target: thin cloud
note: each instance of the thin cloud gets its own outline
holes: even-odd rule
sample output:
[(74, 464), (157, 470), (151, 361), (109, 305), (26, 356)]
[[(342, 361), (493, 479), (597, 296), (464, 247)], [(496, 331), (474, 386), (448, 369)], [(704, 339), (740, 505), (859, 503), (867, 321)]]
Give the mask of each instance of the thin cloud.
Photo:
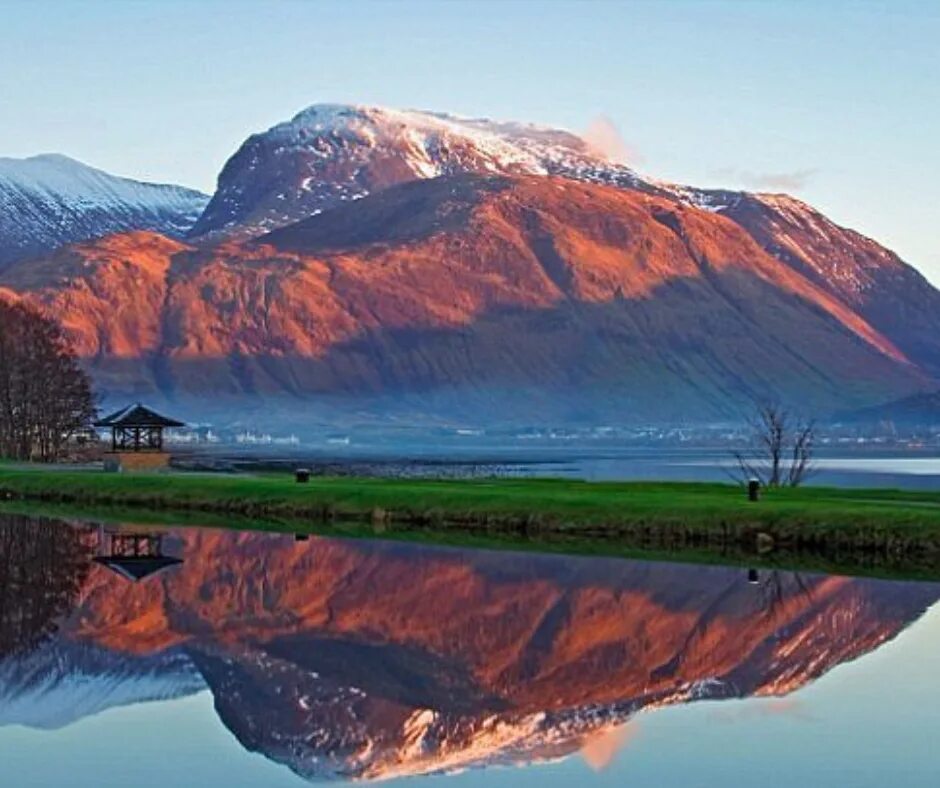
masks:
[(724, 180), (735, 182), (756, 190), (767, 191), (781, 191), (790, 192), (803, 190), (818, 173), (818, 169), (813, 168), (776, 172), (757, 172), (749, 170), (734, 168), (723, 168), (715, 171), (715, 177)]
[(589, 124), (583, 134), (583, 138), (593, 150), (614, 162), (624, 164), (634, 164), (641, 160), (636, 150), (627, 143), (616, 124), (607, 116), (602, 114), (595, 117)]

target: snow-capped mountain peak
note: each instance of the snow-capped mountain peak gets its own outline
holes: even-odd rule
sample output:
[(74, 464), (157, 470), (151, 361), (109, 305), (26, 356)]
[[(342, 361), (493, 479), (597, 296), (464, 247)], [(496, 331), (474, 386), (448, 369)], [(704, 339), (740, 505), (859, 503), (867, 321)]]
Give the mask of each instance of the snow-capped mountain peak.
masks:
[(209, 198), (199, 192), (175, 185), (148, 183), (115, 176), (60, 154), (48, 153), (21, 159), (0, 157), (0, 268), (16, 260), (50, 251), (64, 244), (128, 230), (151, 230), (178, 237), (184, 235), (196, 220)]
[(247, 236), (263, 233), (404, 181), (467, 173), (519, 175), (554, 175), (627, 187), (656, 189), (625, 165), (611, 161), (579, 136), (568, 131), (527, 124), (460, 117), (441, 113), (352, 105), (316, 104), (264, 132), (251, 136), (227, 163), (219, 177), (218, 190), (193, 231), (193, 235), (220, 233)]
[(193, 200), (203, 197), (199, 192), (176, 185), (151, 183), (115, 176), (59, 153), (45, 153), (21, 159), (0, 157), (0, 183), (9, 188), (18, 188), (81, 200), (89, 200), (105, 205), (109, 200), (180, 209), (190, 209)]
[(89, 644), (53, 641), (24, 657), (0, 659), (0, 726), (18, 725), (47, 730), (62, 728), (76, 721), (112, 708), (146, 702), (175, 699), (203, 691), (206, 684), (184, 653), (172, 652), (135, 658)]

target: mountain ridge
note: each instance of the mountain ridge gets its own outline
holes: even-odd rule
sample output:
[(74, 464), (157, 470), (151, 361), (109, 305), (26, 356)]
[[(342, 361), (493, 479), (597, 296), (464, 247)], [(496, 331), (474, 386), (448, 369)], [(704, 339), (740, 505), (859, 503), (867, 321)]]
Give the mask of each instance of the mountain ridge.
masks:
[(330, 104), (309, 106), (285, 122), (250, 136), (222, 168), (216, 193), (193, 229), (192, 236), (233, 231), (237, 238), (264, 232), (404, 181), (465, 173), (520, 175), (575, 174), (596, 182), (641, 185), (650, 192), (660, 188), (642, 179), (628, 167), (610, 162), (580, 137), (567, 131), (525, 124), (459, 117), (443, 113), (412, 110), (404, 111), (375, 106)]

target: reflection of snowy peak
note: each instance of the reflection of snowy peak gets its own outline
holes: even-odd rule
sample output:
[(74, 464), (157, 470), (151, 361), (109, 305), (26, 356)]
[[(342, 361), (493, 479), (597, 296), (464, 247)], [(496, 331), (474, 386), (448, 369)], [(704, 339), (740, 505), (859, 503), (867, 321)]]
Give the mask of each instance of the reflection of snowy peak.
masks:
[[(494, 681), (485, 679), (492, 657), (468, 647), (477, 630), (471, 613), (454, 638), (468, 650), (444, 655), (400, 642), (379, 642), (346, 632), (340, 637), (293, 633), (247, 647), (193, 655), (214, 696), (220, 718), (246, 748), (285, 765), (306, 779), (382, 780), (492, 766), (542, 762), (567, 756), (628, 723), (639, 710), (704, 700), (786, 695), (888, 640), (937, 593), (935, 586), (911, 590), (899, 584), (812, 578), (774, 572), (757, 593), (734, 572), (712, 573), (708, 598), (713, 601), (695, 618), (659, 607), (636, 613), (625, 629), (663, 627), (674, 645), (658, 656), (643, 654), (629, 635), (613, 635), (612, 641), (574, 617), (556, 620), (551, 645), (514, 628), (519, 653)], [(695, 573), (688, 571), (678, 589), (657, 581), (647, 589), (664, 597), (683, 596), (696, 586)], [(590, 644), (574, 665), (557, 655), (570, 636), (576, 642)], [(720, 631), (731, 632), (738, 651), (713, 645)], [(489, 568), (502, 574), (498, 556)], [(380, 573), (369, 576), (381, 588)], [(603, 571), (596, 574), (594, 582), (603, 583)], [(571, 589), (572, 596), (591, 591)], [(334, 611), (342, 619), (341, 601)]]
[[(451, 772), (465, 768), (538, 762), (558, 758), (577, 750), (583, 738), (624, 722), (635, 709), (635, 704), (612, 707), (601, 706), (553, 713), (505, 710), (505, 702), (478, 692), (469, 697), (465, 688), (454, 687), (453, 705), (444, 702), (436, 709), (413, 705), (417, 699), (428, 701), (427, 694), (443, 677), (434, 675), (408, 676), (392, 654), (389, 675), (375, 682), (373, 669), (384, 672), (367, 657), (369, 646), (358, 651), (359, 659), (337, 674), (311, 670), (306, 658), (312, 648), (331, 650), (328, 641), (308, 642), (296, 662), (282, 655), (283, 644), (225, 653), (193, 655), (212, 692), (220, 718), (246, 749), (263, 754), (309, 780), (357, 779), (374, 780)], [(349, 656), (355, 645), (336, 643)], [(349, 683), (355, 673), (365, 688)], [(407, 687), (411, 689), (409, 697), (397, 697)], [(413, 686), (413, 680), (427, 683), (424, 687)]]
[(178, 186), (146, 183), (114, 176), (61, 155), (47, 154), (24, 159), (0, 158), (0, 267), (19, 259), (48, 252), (64, 244), (128, 230), (152, 230), (172, 236), (181, 236), (192, 226), (208, 199), (204, 194)]
[(319, 538), (300, 542), (290, 535), (228, 532), (202, 528), (174, 533), (174, 553), (185, 560), (176, 571), (134, 585), (109, 572), (92, 572), (84, 583), (81, 601), (50, 640), (34, 652), (0, 660), (0, 723), (54, 728), (114, 706), (178, 697), (208, 688), (220, 721), (246, 747), (310, 780), (375, 780), (553, 760), (578, 752), (601, 760), (638, 710), (708, 699), (785, 695), (891, 639), (938, 598), (940, 586), (761, 571), (756, 584), (740, 569), (424, 547), (407, 544)]
[[(854, 620), (854, 613), (871, 613), (862, 605), (853, 612), (846, 611), (844, 626), (834, 630), (828, 616), (811, 615), (796, 629), (772, 634), (760, 649), (725, 676), (708, 676), (688, 682), (662, 682), (664, 688), (609, 702), (589, 702), (543, 710), (533, 705), (513, 708), (513, 698), (500, 698), (455, 687), (452, 702), (432, 708), (422, 705), (434, 687), (451, 686), (453, 677), (422, 673), (420, 688), (401, 672), (392, 646), (373, 657), (389, 656), (390, 676), (376, 681), (378, 661), (354, 659), (337, 674), (310, 669), (311, 641), (298, 660), (288, 659), (282, 641), (234, 654), (195, 657), (213, 694), (220, 717), (245, 748), (282, 764), (309, 781), (340, 780), (375, 781), (454, 773), (462, 770), (550, 762), (573, 754), (631, 722), (636, 712), (689, 702), (758, 696), (779, 696), (797, 690), (834, 666), (861, 655), (854, 637), (868, 628), (864, 620)], [(348, 657), (355, 648), (361, 657), (372, 648), (345, 643), (340, 646)], [(805, 641), (822, 650), (810, 660), (801, 643)], [(327, 641), (317, 641), (315, 648), (332, 649)], [(879, 631), (876, 642), (895, 634)], [(410, 688), (408, 697), (397, 697), (405, 685)]]
[(94, 646), (56, 640), (45, 645), (25, 658), (9, 658), (0, 662), (0, 726), (13, 724), (45, 729), (56, 729), (108, 709), (142, 702), (174, 699), (202, 691), (205, 684), (186, 656), (180, 653), (166, 653), (140, 657), (132, 657)]

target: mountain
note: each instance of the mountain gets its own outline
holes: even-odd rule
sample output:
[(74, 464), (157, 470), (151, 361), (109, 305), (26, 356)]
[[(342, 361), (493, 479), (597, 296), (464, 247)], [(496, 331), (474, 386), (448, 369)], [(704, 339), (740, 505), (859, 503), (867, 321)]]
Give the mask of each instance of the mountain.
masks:
[[(214, 197), (190, 235), (225, 233), (241, 237), (259, 234), (294, 222), (399, 183), (456, 174), (546, 175), (637, 190), (727, 215), (745, 227), (766, 248), (828, 280), (843, 294), (864, 292), (876, 283), (879, 261), (890, 260), (896, 269), (903, 266), (895, 255), (864, 236), (836, 225), (805, 203), (786, 195), (752, 193), (672, 184), (642, 175), (624, 163), (613, 161), (585, 139), (569, 131), (520, 123), (458, 117), (442, 113), (353, 105), (316, 104), (305, 109), (290, 120), (250, 136), (223, 167)], [(861, 277), (852, 270), (857, 264), (869, 273)]]
[(463, 173), (556, 176), (640, 191), (723, 214), (743, 226), (764, 249), (830, 290), (876, 328), (892, 338), (910, 358), (934, 375), (940, 374), (940, 293), (909, 265), (871, 239), (837, 225), (806, 204), (789, 196), (697, 188), (662, 182), (639, 174), (624, 164), (612, 161), (574, 133), (524, 124), (460, 118), (444, 114), (352, 105), (314, 105), (267, 131), (252, 135), (224, 166), (215, 195), (192, 233), (232, 234), (243, 237), (282, 226), (404, 181)]
[(233, 408), (264, 407), (266, 413), (326, 412), (512, 421), (680, 421), (735, 418), (756, 398), (773, 397), (818, 416), (935, 390), (940, 373), (940, 293), (893, 253), (790, 196), (701, 189), (656, 181), (608, 158), (574, 133), (528, 125), (359, 106), (317, 105), (247, 140), (224, 166), (213, 198), (185, 237), (137, 231), (75, 244), (0, 272), (0, 292), (41, 302), (61, 317), (107, 397), (160, 397), (193, 415), (217, 416)]
[(181, 237), (189, 230), (207, 203), (208, 197), (198, 192), (178, 186), (145, 183), (114, 176), (61, 155), (49, 154), (22, 159), (0, 158), (0, 269), (17, 260), (49, 252), (65, 244), (129, 230), (148, 230)]
[(740, 226), (719, 214), (640, 192), (552, 177), (462, 175), (410, 181), (252, 240), (197, 246), (149, 233), (124, 234), (69, 247), (51, 256), (14, 266), (0, 276), (0, 286), (40, 301), (61, 319), (106, 392), (159, 394), (178, 399), (297, 396), (362, 398), (387, 396), (451, 397), (444, 409), (483, 414), (497, 403), (505, 418), (531, 418), (533, 402), (562, 419), (722, 417), (737, 414), (750, 397), (775, 394), (815, 409), (830, 409), (836, 401), (862, 405), (912, 393), (927, 385), (927, 378), (896, 346), (824, 287), (762, 250)]
[[(380, 779), (554, 759), (579, 752), (646, 709), (707, 699), (785, 696), (895, 637), (940, 596), (938, 586), (762, 570), (754, 584), (743, 569), (437, 548), (392, 542), (294, 537), (201, 528), (166, 532), (167, 547), (183, 564), (136, 585), (96, 564), (88, 572), (81, 593), (50, 642), (33, 652), (0, 658), (0, 697), (15, 704), (3, 721), (47, 727), (60, 725), (115, 704), (155, 701), (209, 688), (220, 720), (249, 751), (258, 752), (309, 779)], [(4, 609), (14, 617), (23, 598), (13, 594)]]
[(850, 424), (862, 424), (870, 426), (880, 424), (887, 428), (893, 427), (916, 428), (933, 428), (940, 423), (940, 391), (931, 391), (861, 409), (838, 412), (835, 416), (839, 421)]

